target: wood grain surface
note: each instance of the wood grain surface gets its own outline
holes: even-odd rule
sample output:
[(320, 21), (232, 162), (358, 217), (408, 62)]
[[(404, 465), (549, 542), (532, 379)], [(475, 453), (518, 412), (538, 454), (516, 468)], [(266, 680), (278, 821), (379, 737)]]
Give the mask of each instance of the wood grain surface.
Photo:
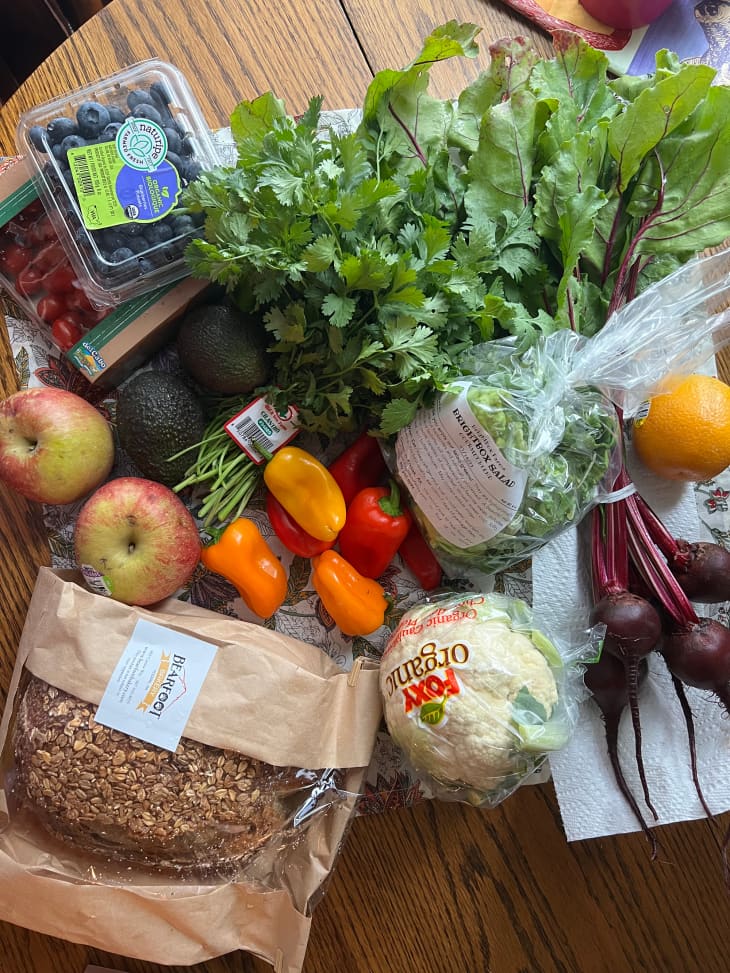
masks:
[[(551, 784), (523, 788), (493, 812), (437, 803), (355, 820), (327, 892), (315, 911), (305, 973), (558, 973), (726, 973), (730, 951), (730, 899), (723, 885), (718, 842), (729, 817), (661, 828), (659, 860), (651, 863), (646, 841), (635, 834), (567, 845)], [(482, 25), (480, 59), (441, 67), (434, 75), (435, 89), (443, 98), (456, 93), (487, 63), (488, 42), (511, 33), (531, 36), (542, 53), (549, 52), (549, 39), (534, 33), (527, 22), (489, 0), (393, 0), (388, 4), (364, 0), (310, 0), (306, 4), (291, 0), (114, 0), (46, 61), (0, 112), (0, 151), (11, 155), (20, 111), (147, 56), (160, 56), (180, 67), (189, 79), (210, 126), (223, 125), (236, 102), (272, 88), (294, 112), (304, 108), (310, 95), (323, 94), (327, 108), (359, 104), (373, 71), (406, 63), (417, 53), (420, 39), (436, 24), (455, 17)], [(6, 690), (37, 566), (49, 560), (39, 509), (0, 488), (0, 698)], [(82, 973), (88, 962), (133, 973), (266, 973), (269, 965), (239, 952), (192, 967), (167, 967), (107, 954), (0, 922), (0, 973)], [(17, 386), (5, 329), (0, 329), (0, 394), (6, 395)]]

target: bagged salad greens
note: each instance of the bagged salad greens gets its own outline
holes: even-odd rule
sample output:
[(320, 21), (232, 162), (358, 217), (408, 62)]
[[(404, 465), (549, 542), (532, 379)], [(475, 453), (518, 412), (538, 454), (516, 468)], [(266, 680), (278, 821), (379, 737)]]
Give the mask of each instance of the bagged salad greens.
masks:
[(560, 532), (573, 525), (611, 492), (620, 461), (622, 415), (632, 415), (647, 398), (694, 370), (728, 340), (728, 310), (711, 311), (729, 303), (730, 250), (697, 258), (652, 286), (616, 313), (598, 335), (585, 339), (566, 329), (546, 336), (521, 353), (513, 340), (485, 342), (463, 358), (462, 376), (447, 384), (432, 407), (425, 407), (399, 435), (388, 460), (411, 499), (414, 514), (448, 575), (478, 580), (513, 566)]

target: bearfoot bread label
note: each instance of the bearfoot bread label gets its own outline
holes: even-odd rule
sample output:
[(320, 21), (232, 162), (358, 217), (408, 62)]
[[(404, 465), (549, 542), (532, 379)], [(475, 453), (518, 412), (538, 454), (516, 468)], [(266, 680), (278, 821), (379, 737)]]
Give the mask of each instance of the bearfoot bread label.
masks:
[(132, 635), (111, 676), (95, 716), (97, 722), (167, 750), (176, 750), (192, 709), (217, 651), (217, 646), (140, 618), (136, 624)]

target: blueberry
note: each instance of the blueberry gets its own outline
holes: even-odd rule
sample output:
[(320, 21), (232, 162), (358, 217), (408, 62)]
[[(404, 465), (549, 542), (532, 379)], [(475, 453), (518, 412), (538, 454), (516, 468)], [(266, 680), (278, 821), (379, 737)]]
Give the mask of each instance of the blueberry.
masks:
[(32, 145), (40, 152), (46, 152), (46, 144), (45, 140), (46, 132), (43, 126), (35, 125), (28, 130), (28, 137)]
[(140, 89), (133, 89), (128, 93), (126, 101), (131, 113), (139, 105), (144, 103), (148, 104), (152, 104), (152, 100), (148, 92)]
[(77, 134), (78, 130), (76, 125), (72, 120), (65, 117), (60, 117), (49, 122), (46, 128), (46, 133), (49, 144), (54, 145), (58, 144), (65, 138), (70, 135)]
[(135, 256), (134, 252), (128, 247), (120, 247), (111, 252), (109, 258), (110, 262), (118, 264), (130, 259)]
[(105, 249), (111, 252), (120, 248), (127, 247), (128, 243), (128, 239), (116, 228), (110, 228), (103, 231), (102, 238), (103, 244)]
[(158, 108), (151, 104), (146, 103), (142, 103), (133, 108), (132, 115), (135, 117), (148, 119), (162, 126), (162, 115)]
[(173, 216), (170, 222), (174, 233), (177, 236), (182, 236), (191, 233), (195, 228), (195, 224), (191, 216), (187, 215)]
[(176, 129), (172, 126), (166, 126), (164, 129), (168, 142), (168, 151), (179, 155), (182, 140), (180, 135)]
[(146, 235), (152, 246), (154, 246), (171, 240), (174, 234), (173, 229), (170, 225), (164, 222), (159, 222), (151, 225), (147, 230)]
[(143, 275), (151, 274), (156, 269), (154, 261), (153, 261), (147, 257), (139, 257), (137, 262), (140, 274)]
[(191, 135), (188, 133), (182, 137), (181, 142), (181, 154), (185, 156), (189, 156), (193, 154), (194, 148), (193, 141)]
[(202, 171), (202, 168), (200, 164), (193, 160), (186, 160), (182, 174), (183, 179), (189, 183), (197, 179)]
[(62, 151), (61, 144), (59, 143), (51, 146), (51, 151), (54, 158), (60, 161), (64, 157), (65, 159), (65, 152)]
[(121, 123), (117, 122), (111, 122), (105, 126), (101, 133), (101, 141), (111, 142), (115, 140), (118, 132), (121, 127)]
[(61, 161), (65, 161), (68, 150), (83, 147), (87, 144), (86, 139), (79, 135), (67, 135), (60, 144), (61, 155), (56, 157)]
[(80, 134), (87, 138), (96, 138), (109, 122), (109, 112), (106, 107), (96, 102), (85, 102), (79, 108), (77, 112), (77, 121)]
[(155, 81), (150, 85), (149, 92), (155, 100), (160, 102), (165, 106), (169, 105), (172, 99), (169, 90), (163, 81)]
[(126, 242), (126, 246), (133, 251), (134, 254), (140, 254), (150, 250), (150, 244), (147, 239), (147, 237), (143, 235), (135, 236), (127, 237)]
[(126, 114), (118, 107), (113, 105), (108, 107), (108, 110), (110, 119), (110, 123), (116, 124), (120, 124), (124, 122), (126, 118)]
[(143, 228), (141, 224), (132, 222), (118, 226), (119, 231), (127, 237), (136, 237), (143, 234)]
[(178, 174), (182, 177), (184, 166), (183, 159), (175, 153), (169, 150), (166, 156), (166, 161), (172, 165), (177, 170)]

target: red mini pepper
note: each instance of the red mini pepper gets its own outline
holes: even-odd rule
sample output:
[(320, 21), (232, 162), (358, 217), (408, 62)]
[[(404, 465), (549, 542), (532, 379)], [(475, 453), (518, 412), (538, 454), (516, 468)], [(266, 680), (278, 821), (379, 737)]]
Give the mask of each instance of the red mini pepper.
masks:
[(341, 531), (338, 538), (340, 550), (344, 558), (363, 576), (373, 579), (380, 577), (392, 560), (406, 536), (412, 521), (411, 513), (401, 505), (398, 487), (394, 480), (388, 487), (369, 487), (358, 492), (348, 507), (345, 525)]
[(423, 536), (415, 520), (413, 520), (407, 535), (399, 547), (398, 552), (403, 562), (416, 578), (423, 590), (430, 591), (440, 586), (443, 578), (443, 571), (430, 546)]
[(388, 470), (377, 439), (364, 432), (330, 464), (329, 470), (341, 489), (348, 507), (357, 493), (366, 488), (379, 485), (387, 474)]
[(266, 502), (267, 515), (274, 532), (287, 549), (296, 555), (307, 558), (313, 557), (332, 547), (335, 540), (324, 541), (314, 537), (305, 531), (291, 516), (271, 492), (267, 492)]

